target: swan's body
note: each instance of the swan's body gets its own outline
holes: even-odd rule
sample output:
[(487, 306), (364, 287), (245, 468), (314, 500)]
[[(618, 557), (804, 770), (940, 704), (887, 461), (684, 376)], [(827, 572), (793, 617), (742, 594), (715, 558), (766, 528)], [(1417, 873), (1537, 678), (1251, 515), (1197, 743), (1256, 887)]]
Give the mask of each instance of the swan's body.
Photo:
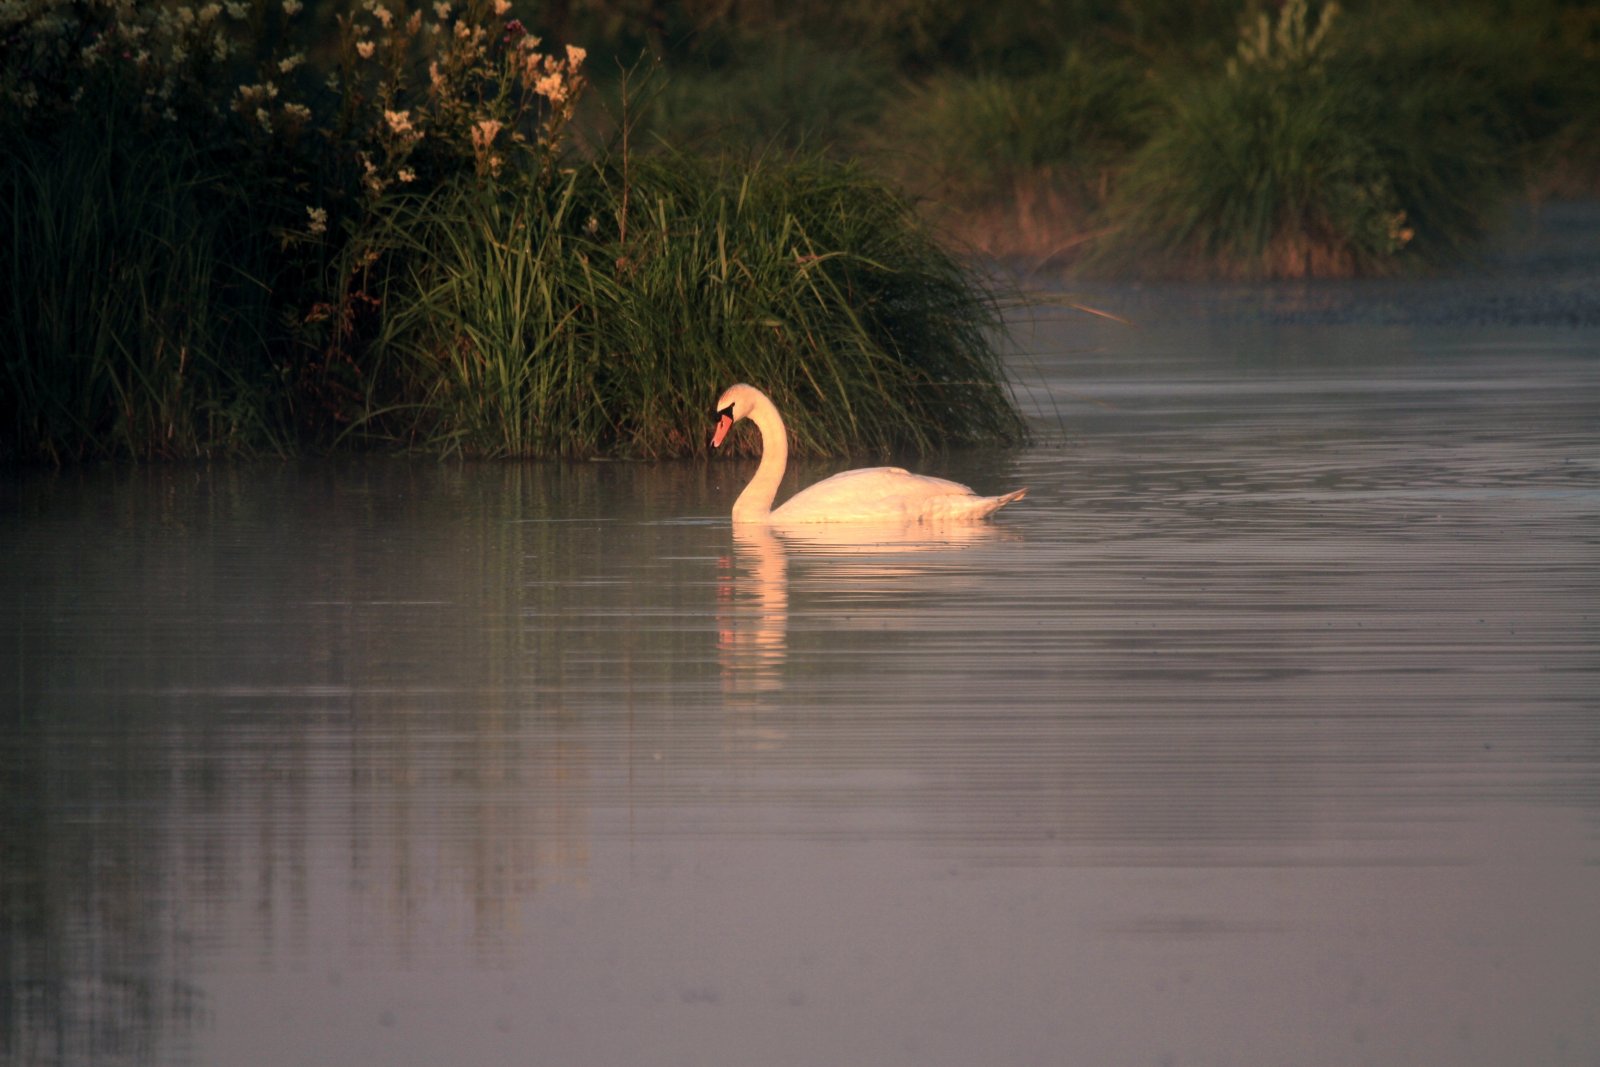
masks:
[(733, 506), (732, 516), (735, 523), (764, 523), (778, 526), (818, 523), (907, 523), (976, 520), (1025, 495), (1026, 488), (995, 497), (978, 496), (967, 486), (941, 478), (917, 475), (896, 467), (863, 468), (842, 472), (804, 489), (776, 509), (771, 508), (786, 469), (788, 448), (785, 426), (777, 408), (765, 394), (750, 385), (738, 384), (725, 391), (717, 402), (718, 420), (712, 444), (718, 448), (734, 424), (747, 417), (760, 429), (763, 445), (759, 468)]

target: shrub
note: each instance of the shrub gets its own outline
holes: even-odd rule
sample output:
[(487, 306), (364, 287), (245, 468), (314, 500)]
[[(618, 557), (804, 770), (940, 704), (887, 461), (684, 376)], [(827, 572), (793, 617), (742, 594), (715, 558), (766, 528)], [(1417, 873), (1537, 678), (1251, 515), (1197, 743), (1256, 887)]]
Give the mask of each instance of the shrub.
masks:
[(491, 32), (485, 25), (507, 0), (474, 3), (455, 15), (448, 3), (397, 14), (374, 0), (338, 20), (333, 51), (293, 50), (301, 0), (139, 5), (128, 0), (46, 1), (0, 11), (0, 130), (9, 146), (0, 173), (6, 251), (0, 282), (10, 306), (0, 455), (55, 460), (107, 455), (144, 457), (289, 447), (298, 435), (315, 442), (345, 419), (361, 378), (354, 291), (334, 265), (348, 263), (346, 240), (366, 229), (388, 198), (469, 172), (486, 175), (509, 165), (548, 174), (581, 84), (581, 49), (545, 55), (513, 19)]

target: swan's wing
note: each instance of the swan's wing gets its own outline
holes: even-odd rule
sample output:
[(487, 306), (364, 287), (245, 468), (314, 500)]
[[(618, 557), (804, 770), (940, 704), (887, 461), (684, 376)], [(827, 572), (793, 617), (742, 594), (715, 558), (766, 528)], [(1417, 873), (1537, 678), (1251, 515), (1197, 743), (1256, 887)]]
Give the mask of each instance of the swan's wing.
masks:
[(970, 498), (974, 495), (968, 487), (946, 479), (913, 474), (898, 467), (877, 467), (844, 471), (800, 491), (772, 513), (772, 521), (785, 523), (870, 521), (899, 517), (915, 520), (923, 515), (931, 499), (952, 496)]

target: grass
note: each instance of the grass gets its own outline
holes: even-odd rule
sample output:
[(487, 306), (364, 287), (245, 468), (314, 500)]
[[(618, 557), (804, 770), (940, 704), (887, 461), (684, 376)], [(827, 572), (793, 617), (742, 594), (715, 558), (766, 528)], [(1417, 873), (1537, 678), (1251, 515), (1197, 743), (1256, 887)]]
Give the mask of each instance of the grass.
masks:
[(1353, 118), (1365, 112), (1365, 94), (1354, 89), (1274, 77), (1212, 79), (1174, 100), (1167, 119), (1133, 158), (1108, 208), (1113, 232), (1099, 248), (1091, 266), (1111, 273), (1285, 277), (1379, 272), (1387, 267), (1406, 244), (1407, 218), (1379, 146)]
[[(1332, 5), (1313, 10), (1302, 0), (1290, 0), (1272, 22), (1265, 15), (1242, 35), (1238, 53), (1223, 71), (1184, 81), (1169, 91), (1164, 118), (1133, 156), (1106, 208), (1109, 235), (1095, 250), (1089, 268), (1114, 274), (1249, 277), (1339, 276), (1392, 273), (1412, 265), (1456, 259), (1469, 249), (1512, 184), (1519, 131), (1505, 101), (1517, 94), (1506, 71), (1495, 79), (1461, 42), (1470, 33), (1487, 42), (1485, 30), (1452, 28), (1456, 41), (1441, 43), (1439, 30), (1412, 18), (1405, 38), (1373, 40), (1371, 25), (1337, 27)], [(1482, 48), (1483, 58), (1505, 54)]]
[(267, 365), (265, 335), (273, 319), (266, 283), (260, 275), (263, 234), (253, 231), (237, 186), (180, 141), (150, 138), (124, 126), (113, 106), (67, 136), (47, 142), (18, 138), (0, 163), (0, 231), (8, 236), (0, 282), (5, 360), (0, 402), (0, 457), (56, 463), (107, 458), (143, 459), (278, 449), (284, 446), (281, 403)]
[(705, 452), (711, 401), (733, 381), (757, 382), (785, 406), (798, 452), (828, 454), (1020, 439), (1023, 427), (1007, 399), (992, 330), (998, 325), (993, 302), (927, 234), (908, 203), (862, 171), (817, 159), (732, 161), (672, 155), (630, 162), (607, 158), (575, 169), (552, 189), (530, 184), (498, 191), (461, 183), (402, 206), (382, 230), (385, 314), (374, 348), (381, 371), (362, 433), (426, 448), (488, 456), (616, 454), (654, 458)]

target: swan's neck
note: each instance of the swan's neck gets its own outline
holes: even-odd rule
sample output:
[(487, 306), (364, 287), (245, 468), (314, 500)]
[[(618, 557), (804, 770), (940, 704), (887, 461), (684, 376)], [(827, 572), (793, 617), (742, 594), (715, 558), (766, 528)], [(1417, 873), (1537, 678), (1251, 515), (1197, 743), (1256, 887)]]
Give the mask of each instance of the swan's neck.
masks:
[(763, 396), (748, 416), (758, 428), (762, 439), (761, 461), (755, 474), (735, 502), (732, 511), (733, 522), (765, 522), (769, 517), (774, 499), (786, 469), (788, 446), (785, 426), (775, 406)]

